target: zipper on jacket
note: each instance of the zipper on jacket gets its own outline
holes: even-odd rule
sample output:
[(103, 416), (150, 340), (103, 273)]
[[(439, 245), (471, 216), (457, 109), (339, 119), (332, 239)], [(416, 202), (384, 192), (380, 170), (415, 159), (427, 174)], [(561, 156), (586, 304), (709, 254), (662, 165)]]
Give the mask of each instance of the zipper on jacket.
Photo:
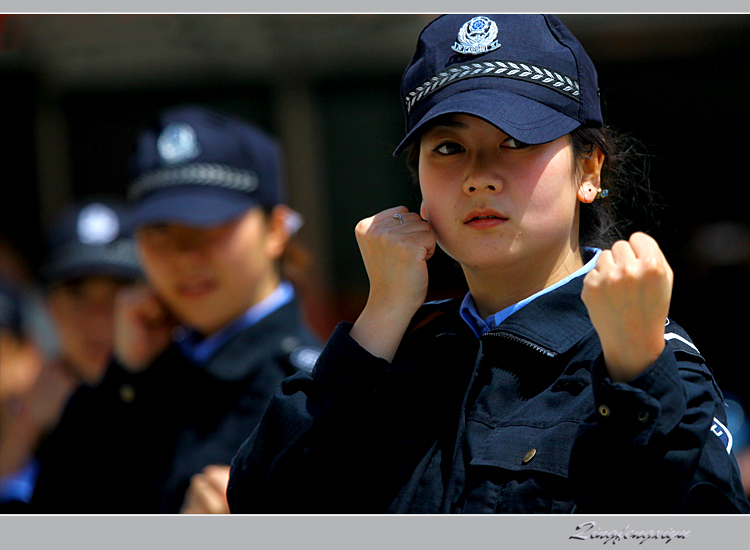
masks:
[(492, 336), (501, 337), (508, 340), (519, 343), (531, 348), (540, 353), (549, 357), (556, 357), (558, 353), (547, 349), (531, 341), (506, 332), (487, 332), (483, 336)]

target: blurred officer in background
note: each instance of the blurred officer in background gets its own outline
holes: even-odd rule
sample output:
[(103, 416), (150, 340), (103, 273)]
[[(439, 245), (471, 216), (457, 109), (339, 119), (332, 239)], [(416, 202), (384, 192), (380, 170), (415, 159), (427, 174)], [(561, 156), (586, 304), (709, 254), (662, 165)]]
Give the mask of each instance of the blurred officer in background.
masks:
[[(91, 422), (75, 444), (46, 471), (42, 470), (33, 501), (39, 511), (69, 513), (173, 513), (181, 510), (191, 479), (218, 468), (227, 474), (230, 460), (257, 423), (276, 386), (295, 371), (311, 369), (319, 351), (317, 339), (305, 328), (292, 284), (282, 276), (282, 257), (290, 238), (300, 225), (299, 215), (282, 203), (282, 158), (278, 144), (257, 127), (236, 118), (198, 106), (183, 106), (162, 111), (154, 122), (139, 135), (131, 162), (132, 174), (129, 196), (134, 206), (136, 238), (148, 285), (119, 295), (117, 308), (114, 358), (96, 392), (96, 399), (78, 413), (81, 422)], [(200, 511), (192, 498), (189, 511)]]
[[(59, 422), (67, 402), (77, 390), (82, 400), (101, 377), (111, 357), (114, 338), (114, 304), (117, 291), (142, 277), (125, 203), (114, 198), (100, 199), (92, 198), (71, 205), (61, 213), (48, 234), (45, 263), (40, 274), (44, 289), (44, 299), (56, 340), (54, 355), (45, 359), (39, 353), (33, 354), (29, 342), (15, 348), (18, 352), (3, 358), (3, 371), (8, 367), (15, 381), (21, 374), (28, 382), (23, 392), (16, 391), (17, 406), (4, 423), (4, 435), (0, 444), (0, 474), (27, 471), (26, 480), (31, 488), (38, 466), (35, 454), (41, 441)], [(19, 361), (11, 359), (25, 357), (26, 366), (22, 374)], [(50, 457), (54, 459), (54, 445), (44, 445), (42, 449), (49, 447)], [(41, 449), (38, 456), (43, 457), (47, 451)]]
[(30, 335), (25, 317), (27, 313), (24, 303), (24, 294), (17, 284), (0, 275), (0, 513), (23, 512), (32, 492), (37, 469), (36, 463), (21, 460), (19, 464), (11, 466), (4, 460), (4, 450), (9, 448), (10, 441), (9, 432), (22, 408), (24, 398), (34, 384), (42, 368), (43, 356)]

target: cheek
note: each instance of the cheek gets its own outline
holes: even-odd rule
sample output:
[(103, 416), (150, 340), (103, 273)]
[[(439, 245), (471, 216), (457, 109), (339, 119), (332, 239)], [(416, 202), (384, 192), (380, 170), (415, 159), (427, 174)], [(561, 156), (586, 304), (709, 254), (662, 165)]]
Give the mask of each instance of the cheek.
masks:
[(173, 271), (169, 257), (166, 253), (161, 252), (154, 247), (148, 246), (140, 246), (139, 248), (141, 263), (149, 283), (159, 289), (163, 288), (166, 283), (171, 279), (171, 274)]
[(56, 331), (65, 337), (68, 335), (74, 336), (76, 332), (75, 328), (80, 324), (80, 315), (78, 309), (80, 306), (71, 298), (63, 296), (55, 296), (49, 303), (51, 316), (56, 326)]
[(556, 157), (553, 161), (526, 183), (510, 187), (515, 191), (517, 202), (525, 204), (525, 209), (528, 214), (534, 213), (540, 224), (553, 223), (561, 218), (572, 217), (575, 211), (578, 201), (576, 193), (577, 189), (570, 164)]
[(430, 224), (439, 226), (446, 218), (446, 216), (451, 216), (455, 206), (456, 200), (456, 194), (446, 182), (452, 181), (447, 175), (443, 174), (439, 175), (424, 168), (420, 173), (420, 187), (422, 198), (422, 202), (420, 208), (420, 214), (422, 218), (428, 220)]
[(423, 200), (420, 209), (420, 215), (423, 219), (427, 220), (432, 230), (440, 240), (441, 230), (445, 222), (445, 219), (447, 215), (445, 201), (440, 201), (434, 196), (426, 196)]

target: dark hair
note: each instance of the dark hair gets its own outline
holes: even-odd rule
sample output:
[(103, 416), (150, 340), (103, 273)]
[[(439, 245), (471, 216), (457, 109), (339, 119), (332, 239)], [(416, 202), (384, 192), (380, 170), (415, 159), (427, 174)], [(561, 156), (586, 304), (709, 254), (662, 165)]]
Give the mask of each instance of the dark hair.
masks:
[[(570, 132), (569, 137), (573, 150), (575, 171), (578, 171), (580, 165), (578, 161), (588, 156), (595, 145), (605, 156), (601, 172), (601, 189), (610, 191), (608, 196), (594, 201), (589, 204), (581, 204), (579, 232), (579, 245), (589, 247), (608, 248), (628, 232), (628, 222), (624, 219), (619, 219), (618, 211), (629, 203), (650, 212), (655, 206), (654, 198), (648, 182), (647, 156), (640, 142), (609, 127), (595, 128), (580, 127)], [(413, 179), (419, 189), (418, 169), (419, 163), (419, 140), (417, 139), (408, 146), (406, 162)]]
[[(276, 263), (276, 269), (278, 274), (281, 278), (289, 280), (297, 290), (304, 286), (309, 277), (312, 266), (312, 254), (291, 234), (283, 252)], [(267, 224), (269, 224), (275, 207), (262, 204), (261, 208)]]

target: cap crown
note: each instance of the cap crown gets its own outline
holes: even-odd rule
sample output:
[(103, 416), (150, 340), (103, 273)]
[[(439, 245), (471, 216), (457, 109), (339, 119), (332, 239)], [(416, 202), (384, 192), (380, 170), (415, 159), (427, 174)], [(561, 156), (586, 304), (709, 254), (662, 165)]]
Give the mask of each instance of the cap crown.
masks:
[(554, 110), (583, 126), (600, 126), (602, 121), (595, 68), (580, 43), (556, 17), (549, 15), (487, 15), (452, 14), (439, 17), (429, 24), (420, 35), (415, 53), (402, 79), (401, 91), (408, 132), (412, 130), (430, 110), (445, 99), (465, 91), (484, 90), (523, 97)]
[(128, 193), (130, 199), (137, 201), (154, 192), (188, 186), (199, 186), (234, 191), (252, 196), (256, 202), (273, 206), (281, 201), (282, 178), (281, 155), (278, 144), (258, 127), (242, 120), (201, 106), (186, 105), (162, 111), (154, 122), (138, 136), (134, 153), (131, 158), (131, 183)]
[(127, 279), (135, 279), (141, 277), (141, 271), (132, 230), (129, 210), (123, 201), (107, 197), (80, 201), (69, 206), (63, 210), (54, 223), (47, 237), (47, 253), (42, 272), (43, 277), (48, 283), (85, 276), (103, 275)]

